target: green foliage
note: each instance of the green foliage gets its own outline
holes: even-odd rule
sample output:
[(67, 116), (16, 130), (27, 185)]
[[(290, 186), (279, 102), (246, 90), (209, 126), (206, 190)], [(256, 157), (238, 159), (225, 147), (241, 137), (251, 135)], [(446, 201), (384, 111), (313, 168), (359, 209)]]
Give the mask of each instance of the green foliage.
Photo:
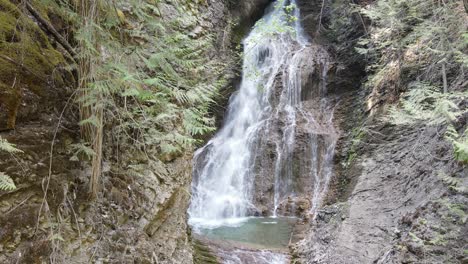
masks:
[[(0, 190), (6, 191), (10, 191), (16, 189), (16, 187), (11, 177), (0, 171)], [(0, 151), (1, 151), (12, 154), (17, 153), (22, 153), (22, 151), (18, 149), (17, 149), (15, 145), (8, 142), (7, 140), (0, 137)]]
[(450, 141), (453, 144), (455, 157), (456, 159), (457, 160), (464, 163), (468, 163), (468, 130), (467, 128), (461, 136), (451, 124), (447, 129), (446, 134), (446, 139)]
[(3, 139), (0, 135), (0, 151), (6, 152), (9, 153), (22, 153), (22, 151), (18, 149), (17, 149), (15, 145), (10, 143), (5, 139)]
[(464, 185), (464, 179), (460, 178), (457, 178), (449, 176), (444, 173), (439, 173), (439, 178), (452, 190), (456, 192), (464, 194), (468, 193), (468, 189), (466, 185)]
[[(460, 108), (468, 98), (465, 86), (465, 74), (468, 58), (467, 54), (468, 44), (466, 37), (466, 15), (461, 1), (451, 0), (443, 1), (421, 0), (408, 1), (404, 0), (380, 0), (364, 8), (360, 8), (362, 14), (374, 21), (369, 35), (359, 41), (356, 51), (361, 54), (366, 55), (371, 62), (368, 70), (371, 74), (366, 84), (372, 91), (371, 97), (378, 97), (382, 100), (395, 101), (400, 98), (399, 105), (391, 108), (389, 114), (391, 122), (397, 124), (422, 123), (430, 125), (447, 125), (456, 121), (468, 111)], [(454, 145), (455, 159), (466, 163), (467, 157), (465, 136), (458, 135), (453, 129), (449, 128), (446, 138)]]
[(431, 245), (442, 246), (446, 246), (448, 242), (447, 238), (442, 234), (437, 234), (435, 238), (432, 239), (427, 243)]
[[(386, 90), (391, 82), (397, 82), (397, 88), (403, 90), (406, 83), (414, 81), (415, 78), (419, 78), (421, 82), (426, 82), (431, 86), (442, 87), (442, 66), (446, 67), (449, 88), (456, 90), (463, 83), (463, 67), (467, 66), (467, 51), (465, 10), (459, 1), (453, 0), (442, 1), (422, 0), (407, 1), (403, 0), (380, 0), (371, 5), (360, 9), (362, 14), (373, 20), (374, 24), (369, 35), (360, 40), (357, 51), (368, 56), (372, 63), (368, 70), (381, 78), (369, 78), (367, 85), (371, 88), (379, 87)], [(389, 65), (399, 72), (393, 75), (388, 73)]]
[(441, 124), (454, 121), (468, 111), (467, 109), (462, 110), (457, 106), (457, 102), (468, 100), (468, 93), (464, 92), (456, 92), (445, 94), (441, 93), (439, 88), (423, 83), (415, 82), (409, 85), (410, 89), (407, 93), (403, 94), (399, 107), (395, 106), (390, 109), (389, 113), (390, 121), (395, 124), (407, 124), (419, 122), (425, 122), (428, 124)]
[(80, 143), (78, 144), (74, 144), (70, 145), (70, 152), (73, 153), (72, 157), (69, 159), (73, 161), (78, 161), (80, 156), (83, 157), (87, 157), (85, 158), (90, 159), (97, 154), (95, 152), (90, 146), (84, 143)]
[(440, 199), (439, 202), (443, 206), (448, 209), (448, 217), (450, 217), (455, 223), (455, 221), (459, 223), (460, 224), (466, 224), (466, 223), (468, 219), (468, 214), (466, 213), (468, 208), (467, 205), (460, 203), (453, 202), (448, 199)]
[(17, 189), (12, 179), (7, 175), (2, 172), (0, 172), (0, 190), (5, 191), (9, 191)]
[(353, 130), (351, 134), (351, 143), (352, 143), (349, 149), (345, 163), (344, 164), (344, 168), (348, 168), (358, 156), (357, 151), (363, 140), (366, 135), (366, 131), (361, 127), (353, 129)]
[(428, 125), (448, 125), (445, 137), (453, 146), (455, 159), (463, 163), (468, 163), (468, 128), (461, 136), (456, 130), (451, 123), (456, 121), (460, 117), (468, 113), (468, 109), (459, 109), (458, 103), (468, 100), (468, 92), (453, 92), (445, 94), (439, 91), (441, 89), (422, 83), (416, 83), (411, 86), (411, 90), (405, 94), (400, 101), (399, 107), (393, 106), (389, 111), (389, 118), (392, 123), (397, 124), (401, 124), (424, 123)]
[(424, 243), (424, 241), (415, 234), (411, 232), (409, 232), (409, 236), (413, 242), (423, 245)]
[[(215, 130), (214, 119), (210, 117), (210, 108), (218, 94), (219, 89), (225, 85), (225, 81), (218, 81), (223, 74), (225, 65), (209, 59), (206, 53), (213, 43), (213, 37), (205, 34), (196, 38), (189, 36), (186, 28), (193, 24), (191, 13), (197, 13), (195, 6), (201, 1), (191, 4), (175, 4), (181, 12), (187, 13), (186, 17), (172, 19), (162, 18), (158, 6), (159, 1), (131, 0), (133, 1), (117, 1), (113, 4), (104, 1), (100, 1), (100, 17), (96, 22), (85, 21), (71, 9), (67, 10), (70, 16), (84, 26), (78, 29), (76, 37), (81, 43), (80, 57), (90, 59), (93, 68), (89, 78), (89, 84), (82, 88), (84, 96), (80, 97), (78, 102), (84, 107), (88, 106), (94, 109), (104, 109), (104, 126), (112, 130), (111, 136), (113, 141), (132, 149), (141, 150), (159, 156), (167, 154), (177, 154), (191, 148), (200, 142), (197, 138)], [(73, 145), (74, 159), (82, 154), (87, 157), (94, 155), (93, 149), (86, 144)], [(80, 122), (82, 126), (99, 127), (101, 116), (93, 114)], [(120, 11), (120, 5), (125, 12)]]
[(267, 39), (284, 34), (297, 34), (295, 28), (292, 24), (298, 19), (294, 15), (294, 11), (296, 8), (295, 4), (286, 5), (285, 0), (280, 0), (276, 2), (274, 9), (284, 9), (279, 12), (274, 13), (268, 18), (268, 26), (266, 20), (262, 18), (255, 24), (256, 30), (260, 30), (259, 34), (256, 34), (255, 38), (250, 38), (251, 44), (255, 45), (262, 42), (263, 40)]

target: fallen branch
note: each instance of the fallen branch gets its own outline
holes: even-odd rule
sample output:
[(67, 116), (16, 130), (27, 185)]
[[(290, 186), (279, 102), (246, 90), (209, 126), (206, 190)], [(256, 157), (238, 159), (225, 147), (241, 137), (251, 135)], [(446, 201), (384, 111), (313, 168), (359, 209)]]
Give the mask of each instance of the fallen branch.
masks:
[(76, 53), (72, 47), (63, 36), (58, 33), (53, 26), (36, 11), (29, 2), (26, 2), (26, 6), (28, 10), (41, 25), (55, 38), (57, 42), (59, 42), (70, 55), (74, 58), (76, 58), (77, 54)]
[(25, 199), (17, 205), (5, 213), (4, 216), (8, 215), (9, 214), (13, 211), (15, 210), (22, 205), (34, 195), (32, 194), (30, 195)]

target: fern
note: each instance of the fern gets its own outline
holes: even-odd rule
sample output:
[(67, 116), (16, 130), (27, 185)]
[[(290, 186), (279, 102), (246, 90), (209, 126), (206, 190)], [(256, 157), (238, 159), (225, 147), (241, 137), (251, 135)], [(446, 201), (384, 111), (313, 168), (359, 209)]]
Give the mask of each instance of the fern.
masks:
[(450, 141), (452, 143), (454, 150), (455, 159), (463, 163), (468, 163), (468, 128), (461, 136), (452, 125), (450, 125), (447, 130), (445, 135), (446, 139)]
[[(11, 177), (0, 171), (0, 190), (5, 191), (10, 191), (16, 189), (16, 187)], [(5, 139), (3, 139), (0, 135), (0, 151), (13, 154), (16, 153), (21, 153), (24, 152), (18, 149), (17, 149), (15, 145), (10, 143)]]
[[(90, 83), (80, 89), (82, 93), (77, 101), (81, 106), (92, 110), (103, 109), (103, 116), (92, 113), (80, 121), (81, 126), (93, 129), (112, 127), (112, 132), (104, 133), (112, 137), (112, 141), (132, 151), (143, 151), (153, 157), (158, 157), (162, 154), (179, 154), (191, 149), (201, 142), (195, 138), (215, 130), (215, 123), (209, 111), (225, 82), (217, 81), (223, 76), (226, 65), (212, 60), (207, 56), (207, 50), (212, 47), (215, 40), (214, 36), (207, 34), (194, 39), (186, 33), (195, 16), (188, 15), (188, 18), (175, 18), (171, 21), (160, 19), (159, 1), (118, 0), (113, 2), (99, 1), (102, 12), (98, 18), (92, 21), (85, 21), (71, 9), (67, 10), (70, 16), (81, 28), (77, 29), (76, 40), (80, 43), (79, 58), (89, 59), (93, 67), (87, 79)], [(80, 155), (90, 158), (96, 154), (91, 141), (71, 146), (74, 161)], [(132, 28), (121, 27), (122, 23), (128, 23)], [(186, 3), (176, 5), (186, 6)]]
[(399, 107), (396, 106), (390, 109), (389, 114), (390, 121), (395, 124), (407, 124), (419, 122), (426, 122), (429, 124), (441, 124), (455, 121), (459, 117), (468, 111), (459, 109), (456, 102), (459, 102), (468, 99), (468, 93), (455, 93), (443, 94), (439, 88), (423, 83), (416, 82), (410, 85), (410, 91), (403, 95)]
[[(466, 24), (464, 10), (460, 8), (458, 1), (452, 0), (437, 4), (430, 0), (380, 0), (364, 7), (358, 7), (361, 13), (371, 19), (372, 23), (367, 34), (358, 43), (357, 52), (365, 55), (371, 62), (368, 68), (370, 75), (366, 85), (377, 95), (391, 96), (391, 99), (396, 98), (401, 90), (406, 90), (408, 83), (417, 79), (426, 84), (436, 87), (442, 86), (442, 75), (446, 75), (447, 91), (463, 90), (464, 74), (467, 59), (466, 52), (467, 44), (464, 37)], [(442, 67), (446, 73), (442, 74)]]
[(9, 153), (21, 153), (24, 152), (18, 149), (17, 149), (15, 145), (10, 143), (5, 139), (3, 139), (0, 135), (0, 151), (3, 151)]
[[(468, 109), (459, 109), (457, 102), (468, 101), (468, 93), (464, 92), (459, 93), (455, 92), (446, 94), (441, 93), (439, 89), (423, 83), (414, 83), (411, 90), (401, 99), (400, 107), (392, 107), (389, 111), (389, 120), (395, 124), (408, 124), (420, 122), (424, 122), (430, 125), (450, 124), (455, 121), (461, 116), (467, 113)], [(461, 136), (452, 125), (448, 125), (445, 137), (453, 146), (455, 159), (463, 163), (468, 163), (468, 128)]]
[(466, 194), (468, 193), (468, 189), (466, 185), (465, 183), (464, 185), (464, 179), (460, 178), (457, 178), (449, 176), (444, 173), (440, 172), (438, 175), (441, 180), (448, 186), (448, 188), (454, 191), (459, 193)]
[(88, 160), (89, 159), (96, 155), (95, 151), (90, 147), (83, 143), (78, 143), (80, 144), (73, 144), (70, 146), (70, 150), (73, 154), (70, 160), (74, 161), (78, 161), (79, 159), (78, 157), (81, 155), (85, 156)]
[(16, 188), (16, 186), (11, 178), (7, 175), (2, 172), (0, 172), (0, 190), (4, 191), (8, 191), (15, 190)]

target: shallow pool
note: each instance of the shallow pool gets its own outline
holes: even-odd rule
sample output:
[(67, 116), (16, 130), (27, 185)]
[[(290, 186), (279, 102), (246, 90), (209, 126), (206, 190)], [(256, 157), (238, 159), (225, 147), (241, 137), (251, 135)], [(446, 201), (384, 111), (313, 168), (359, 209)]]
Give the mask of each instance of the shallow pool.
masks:
[(210, 239), (218, 239), (238, 242), (256, 247), (275, 249), (286, 248), (288, 245), (293, 231), (293, 227), (297, 220), (295, 218), (271, 217), (253, 217), (244, 219), (244, 221), (239, 221), (236, 225), (222, 226), (213, 228), (199, 227), (194, 227), (194, 231), (199, 234), (205, 236)]

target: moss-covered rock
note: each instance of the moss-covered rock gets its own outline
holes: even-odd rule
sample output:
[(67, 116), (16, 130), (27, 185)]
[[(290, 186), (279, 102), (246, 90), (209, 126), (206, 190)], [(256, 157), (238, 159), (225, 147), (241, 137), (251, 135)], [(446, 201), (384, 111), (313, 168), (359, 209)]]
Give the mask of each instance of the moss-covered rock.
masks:
[[(15, 121), (24, 88), (39, 96), (44, 96), (50, 84), (59, 81), (58, 75), (54, 75), (54, 71), (60, 63), (64, 63), (64, 58), (61, 53), (54, 48), (50, 42), (47, 36), (35, 22), (27, 14), (25, 9), (13, 1), (5, 0), (0, 0), (0, 104), (8, 110), (8, 120), (7, 127), (11, 129), (15, 127)], [(43, 7), (39, 10), (46, 10)]]

